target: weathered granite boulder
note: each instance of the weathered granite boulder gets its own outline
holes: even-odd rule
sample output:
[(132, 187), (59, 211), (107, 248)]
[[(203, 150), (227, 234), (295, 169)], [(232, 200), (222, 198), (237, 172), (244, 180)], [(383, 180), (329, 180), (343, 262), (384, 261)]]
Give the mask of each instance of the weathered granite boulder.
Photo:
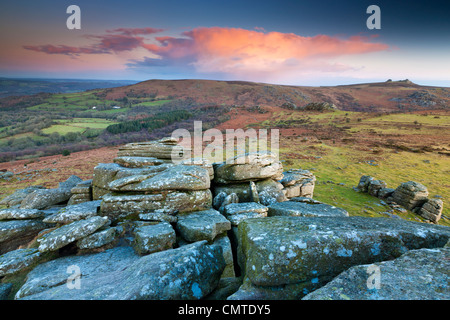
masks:
[(378, 197), (378, 194), (381, 189), (387, 187), (387, 185), (384, 181), (380, 180), (371, 180), (369, 182), (367, 191), (371, 196)]
[(372, 177), (367, 175), (363, 175), (360, 179), (360, 180), (357, 186), (357, 189), (362, 192), (368, 192), (368, 188), (371, 181), (376, 180)]
[[(130, 247), (118, 247), (99, 253), (80, 256), (71, 256), (60, 258), (38, 266), (28, 274), (27, 281), (16, 294), (16, 299), (43, 300), (181, 300), (200, 299), (209, 294), (216, 287), (225, 265), (220, 247), (207, 245), (206, 241), (202, 241), (180, 247), (176, 249), (159, 252), (141, 257), (135, 254)], [(73, 290), (67, 287), (68, 267), (74, 265), (79, 267), (82, 276), (80, 280), (80, 290)]]
[(31, 186), (24, 189), (21, 189), (17, 190), (12, 194), (6, 197), (0, 201), (0, 205), (4, 205), (9, 208), (9, 207), (13, 207), (21, 204), (21, 203), (26, 196), (31, 193), (37, 190), (42, 189), (46, 189), (42, 186)]
[(331, 216), (340, 217), (348, 217), (349, 215), (347, 211), (343, 209), (337, 207), (322, 203), (318, 204), (313, 204), (304, 202), (292, 201), (281, 202), (272, 204), (268, 206), (268, 216), (295, 216), (314, 217), (312, 216), (321, 217), (333, 217)]
[(41, 253), (36, 249), (17, 249), (4, 254), (0, 256), (0, 277), (18, 272), (28, 267), (40, 259)]
[(61, 203), (66, 202), (70, 199), (71, 195), (71, 189), (77, 184), (83, 180), (75, 176), (70, 176), (65, 182), (61, 182), (58, 188), (54, 189), (39, 189), (29, 194), (23, 199), (21, 203), (20, 208), (25, 209), (43, 209), (50, 206)]
[(413, 210), (415, 207), (419, 207), (423, 205), (427, 200), (429, 194), (427, 188), (423, 185), (417, 182), (411, 181), (403, 183), (398, 187), (395, 190), (392, 195), (393, 201), (409, 210)]
[(241, 222), (238, 229), (239, 235), (238, 260), (246, 278), (241, 289), (229, 299), (297, 299), (327, 283), (342, 272), (352, 266), (377, 262), (397, 258), (408, 250), (443, 247), (450, 237), (450, 228), (441, 226), (381, 218), (351, 217), (284, 217), (279, 216), (260, 219), (249, 219)]
[(316, 179), (313, 173), (307, 170), (297, 169), (292, 169), (282, 173), (284, 178), (279, 181), (284, 187), (284, 191), (287, 198), (298, 197), (307, 197), (312, 198)]
[(139, 214), (139, 219), (142, 220), (146, 221), (163, 222), (175, 223), (178, 221), (178, 217), (175, 214), (178, 212), (176, 211), (155, 210), (155, 211), (149, 213)]
[(108, 184), (108, 189), (117, 192), (129, 191), (138, 192), (160, 192), (170, 190), (202, 190), (209, 189), (210, 185), (210, 181), (209, 174), (207, 170), (198, 166), (177, 165), (177, 166), (170, 167), (163, 171), (148, 176), (144, 174), (130, 176), (118, 179), (113, 181)]
[(323, 287), (305, 296), (302, 300), (450, 300), (449, 280), (450, 260), (450, 248), (436, 248), (434, 249), (427, 249), (411, 250), (395, 260), (381, 262), (369, 265), (361, 265), (352, 267), (342, 273)]
[(12, 208), (8, 209), (0, 210), (0, 220), (14, 220), (33, 219), (42, 218), (45, 216), (45, 212), (35, 209), (27, 209)]
[(96, 232), (77, 241), (77, 247), (84, 250), (87, 249), (97, 249), (109, 244), (115, 240), (118, 233), (116, 226), (105, 230), (100, 231)]
[(39, 232), (51, 226), (39, 220), (11, 220), (9, 221), (0, 221), (0, 254), (1, 254), (17, 249), (21, 246), (25, 245), (35, 238)]
[[(275, 180), (269, 179), (265, 179), (254, 182), (258, 193), (258, 199), (260, 203), (264, 205), (268, 205), (275, 202), (279, 202), (286, 201), (287, 199), (283, 191), (283, 185)], [(238, 196), (239, 202), (254, 202), (254, 198), (251, 186), (248, 181), (247, 183), (242, 183), (222, 185), (214, 185), (213, 190), (215, 196), (219, 195), (222, 192), (227, 195), (234, 193)]]
[(442, 214), (443, 208), (443, 202), (441, 199), (437, 199), (433, 198), (434, 199), (428, 199), (418, 211), (417, 213), (424, 218), (434, 223), (437, 223), (440, 219)]
[(388, 198), (392, 196), (392, 195), (395, 190), (396, 189), (384, 187), (380, 189), (379, 190), (377, 196), (378, 198), (383, 199), (383, 200)]
[(134, 235), (134, 239), (133, 246), (136, 252), (141, 255), (144, 255), (173, 248), (176, 241), (176, 236), (175, 231), (169, 223), (165, 222), (160, 223), (138, 226), (133, 231)]
[(79, 220), (65, 225), (41, 236), (37, 240), (39, 244), (39, 251), (42, 252), (53, 251), (63, 247), (68, 244), (85, 237), (93, 233), (97, 230), (105, 225), (110, 222), (108, 218), (104, 217), (95, 216), (87, 219)]
[(229, 221), (230, 221), (232, 226), (238, 226), (240, 222), (247, 219), (256, 218), (261, 218), (267, 216), (268, 208), (262, 204), (251, 202), (245, 203), (232, 203), (225, 206), (224, 210), (224, 214)]
[(214, 166), (214, 182), (220, 184), (225, 184), (261, 180), (269, 178), (276, 180), (280, 180), (283, 176), (282, 172), (283, 168), (281, 163), (273, 152), (259, 152), (257, 153), (249, 153), (237, 156)]
[(8, 300), (7, 299), (12, 289), (13, 285), (12, 283), (0, 283), (0, 301), (4, 300)]
[(213, 180), (214, 176), (214, 170), (213, 165), (208, 159), (200, 158), (189, 158), (191, 159), (186, 159), (180, 162), (179, 164), (184, 165), (188, 165), (199, 166), (207, 170), (209, 174), (210, 178), (210, 180)]
[(213, 241), (218, 235), (231, 229), (231, 224), (224, 216), (214, 209), (210, 209), (208, 210), (179, 214), (178, 217), (178, 221), (176, 225), (177, 230), (186, 241), (193, 242), (203, 240)]
[(137, 168), (149, 166), (155, 166), (160, 165), (166, 162), (166, 161), (152, 157), (139, 157), (123, 156), (121, 157), (117, 157), (113, 159), (113, 162), (127, 168)]
[(231, 242), (225, 231), (225, 233), (215, 238), (213, 243), (211, 244), (214, 246), (220, 247), (221, 252), (225, 262), (225, 267), (221, 275), (221, 278), (235, 277), (234, 264), (233, 254), (232, 249)]
[(109, 217), (113, 221), (120, 219), (131, 218), (140, 214), (148, 213), (157, 210), (162, 210), (170, 212), (185, 212), (205, 210), (210, 208), (212, 204), (212, 196), (210, 190), (183, 191), (168, 191), (160, 193), (150, 194), (137, 194), (133, 195), (121, 194), (107, 194), (103, 196), (103, 200), (101, 204), (101, 215)]
[(76, 186), (71, 189), (72, 196), (70, 198), (68, 202), (68, 206), (69, 205), (79, 204), (85, 202), (92, 201), (92, 179), (90, 179), (77, 184)]
[(73, 205), (69, 205), (61, 209), (56, 213), (46, 217), (43, 221), (47, 223), (53, 223), (66, 224), (78, 220), (89, 218), (97, 215), (98, 214), (101, 202), (99, 199), (95, 201), (91, 201)]
[(154, 141), (142, 142), (134, 143), (130, 143), (120, 147), (118, 153), (118, 157), (122, 157), (126, 156), (131, 157), (152, 157), (160, 159), (165, 159), (175, 161), (180, 161), (185, 159), (190, 153), (190, 149), (184, 147), (177, 144), (177, 139), (169, 137)]
[(174, 165), (172, 164), (162, 164), (157, 166), (153, 166), (138, 168), (129, 168), (123, 167), (118, 164), (114, 163), (100, 163), (94, 168), (93, 177), (93, 187), (92, 191), (94, 200), (98, 200), (104, 195), (110, 192), (109, 185), (112, 181), (123, 178), (127, 177), (140, 175), (144, 175), (148, 178), (161, 172)]

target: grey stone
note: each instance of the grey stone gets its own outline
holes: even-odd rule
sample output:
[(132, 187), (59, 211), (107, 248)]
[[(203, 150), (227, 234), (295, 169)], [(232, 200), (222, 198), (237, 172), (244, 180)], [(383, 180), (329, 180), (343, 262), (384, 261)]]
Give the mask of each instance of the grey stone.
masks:
[(13, 286), (12, 283), (0, 283), (0, 301), (4, 300), (8, 300), (7, 299), (10, 293)]
[(396, 189), (390, 188), (385, 187), (380, 189), (379, 188), (378, 194), (378, 198), (383, 199), (387, 199), (387, 198), (392, 196), (392, 195), (395, 190)]
[(118, 164), (124, 167), (134, 168), (138, 168), (148, 166), (156, 166), (165, 163), (165, 161), (163, 160), (152, 157), (139, 157), (123, 156), (121, 157), (117, 157), (113, 159), (113, 162)]
[[(237, 203), (239, 202), (239, 198), (235, 193), (231, 193), (225, 197), (224, 202), (223, 200), (219, 209), (219, 212), (223, 214), (224, 214), (226, 206), (233, 203)], [(222, 191), (221, 195), (223, 193)]]
[(173, 248), (176, 240), (176, 236), (175, 231), (170, 224), (165, 222), (162, 222), (157, 224), (145, 225), (135, 228), (133, 232), (135, 237), (133, 244), (134, 249), (138, 254), (143, 255), (150, 254), (155, 252), (167, 250)]
[[(283, 185), (280, 183), (271, 179), (264, 179), (266, 180), (255, 181), (256, 189), (258, 193), (258, 197), (261, 204), (266, 205), (276, 202), (286, 201), (287, 199), (283, 191)], [(238, 196), (239, 202), (252, 202), (253, 198), (248, 182), (243, 183), (222, 185), (214, 185), (214, 194), (217, 195), (222, 192), (228, 195), (234, 193)]]
[(244, 220), (254, 218), (259, 218), (266, 217), (267, 215), (268, 208), (264, 205), (252, 202), (245, 203), (234, 203), (227, 205), (224, 209), (224, 213), (226, 217), (230, 221), (233, 226), (237, 226), (241, 222)]
[(4, 205), (8, 207), (12, 207), (18, 205), (20, 205), (24, 198), (29, 194), (39, 189), (44, 189), (44, 187), (42, 186), (33, 186), (22, 189), (17, 190), (12, 194), (6, 197), (0, 201), (0, 205)]
[[(96, 254), (61, 258), (39, 266), (30, 273), (27, 281), (15, 297), (33, 300), (183, 300), (200, 299), (210, 294), (217, 285), (225, 265), (221, 251), (218, 247), (206, 245), (206, 241), (183, 246), (176, 249), (159, 252), (142, 257), (138, 257), (124, 247), (115, 248)], [(80, 282), (81, 290), (72, 290), (67, 287), (67, 266), (78, 265), (83, 275)]]
[[(239, 235), (238, 260), (248, 280), (245, 290), (235, 293), (240, 298), (248, 297), (269, 298), (281, 297), (285, 299), (297, 299), (327, 283), (343, 271), (355, 265), (366, 264), (397, 258), (408, 250), (442, 247), (446, 244), (450, 236), (450, 228), (446, 227), (395, 219), (356, 217), (282, 217), (278, 216), (261, 219), (247, 219), (239, 225)], [(252, 287), (257, 288), (252, 295)]]
[(61, 209), (56, 213), (45, 218), (43, 221), (47, 223), (55, 223), (66, 224), (75, 221), (92, 217), (97, 215), (98, 213), (101, 202), (99, 199), (95, 201), (91, 201), (73, 205), (69, 205)]
[(126, 168), (114, 163), (109, 163), (107, 164), (101, 163), (94, 168), (93, 179), (93, 187), (92, 191), (94, 200), (98, 200), (104, 195), (110, 192), (109, 185), (112, 181), (123, 178), (133, 176), (140, 175), (144, 175), (149, 178), (153, 175), (155, 175), (174, 165), (172, 164), (163, 164), (158, 166), (154, 166), (139, 168)]
[(186, 165), (190, 165), (199, 166), (207, 170), (209, 174), (210, 178), (210, 180), (213, 180), (214, 176), (214, 171), (212, 163), (207, 159), (201, 158), (191, 158), (182, 161), (178, 164)]
[(177, 231), (179, 232), (184, 239), (190, 242), (205, 240), (211, 241), (215, 239), (217, 235), (221, 234), (231, 229), (231, 224), (224, 216), (214, 209), (181, 214), (178, 215), (178, 222), (176, 226)]
[(176, 139), (171, 138), (165, 138), (155, 141), (142, 142), (134, 143), (130, 143), (120, 147), (118, 153), (118, 157), (128, 156), (137, 157), (154, 157), (160, 159), (165, 159), (174, 161), (178, 161), (185, 160), (190, 153), (190, 149), (182, 146), (178, 145)]
[(342, 217), (348, 217), (349, 215), (347, 211), (343, 209), (337, 207), (322, 203), (318, 204), (314, 204), (302, 202), (292, 201), (287, 201), (283, 202), (275, 203), (268, 207), (268, 216), (301, 216), (310, 217), (314, 216), (319, 217), (331, 216)]
[(138, 175), (126, 177), (112, 181), (108, 185), (108, 189), (114, 191), (126, 191), (151, 192), (173, 190), (181, 190), (188, 191), (209, 189), (210, 185), (210, 180), (208, 171), (202, 167), (196, 166), (177, 165), (169, 168), (153, 176), (153, 174), (149, 177), (145, 175)]
[(377, 197), (380, 189), (388, 187), (387, 186), (387, 185), (384, 181), (380, 180), (372, 180), (369, 182), (368, 189), (368, 193), (373, 196), (376, 197)]
[(359, 183), (358, 184), (357, 189), (358, 189), (362, 192), (368, 192), (368, 188), (371, 181), (375, 180), (374, 179), (373, 177), (367, 175), (363, 175), (360, 179)]
[(312, 198), (316, 179), (314, 175), (310, 171), (301, 169), (293, 169), (283, 172), (283, 179), (280, 180), (280, 182), (284, 187), (284, 191), (287, 198), (298, 197), (307, 197)]
[(432, 198), (434, 199), (428, 199), (418, 211), (418, 214), (424, 218), (434, 223), (437, 223), (440, 219), (442, 215), (443, 207), (443, 201), (437, 198)]
[(182, 212), (198, 211), (208, 209), (212, 206), (212, 196), (210, 190), (185, 191), (171, 191), (153, 194), (122, 195), (118, 194), (107, 194), (103, 196), (103, 200), (101, 204), (101, 215), (109, 217), (112, 220), (123, 219), (158, 210), (170, 211), (184, 213)]
[(0, 277), (11, 274), (13, 274), (24, 269), (28, 267), (40, 259), (40, 252), (36, 249), (17, 249), (4, 254), (0, 256)]
[(156, 221), (163, 222), (176, 223), (178, 220), (177, 216), (171, 214), (175, 214), (177, 212), (171, 213), (167, 213), (163, 211), (165, 210), (156, 210), (156, 211), (148, 213), (143, 214), (139, 214), (139, 218), (140, 220), (149, 221)]
[[(323, 287), (305, 296), (302, 300), (450, 300), (449, 282), (450, 272), (450, 248), (437, 248), (435, 249), (427, 249), (411, 250), (395, 260), (381, 262), (369, 265), (363, 265), (355, 266), (345, 271)], [(379, 278), (375, 278), (377, 269)]]
[(250, 181), (250, 192), (251, 200), (252, 202), (259, 203), (260, 201), (258, 191), (256, 185), (253, 181)]
[(12, 208), (8, 209), (0, 210), (0, 220), (16, 220), (31, 219), (42, 218), (45, 216), (45, 212), (35, 209), (27, 209)]
[(214, 170), (214, 182), (217, 183), (224, 184), (248, 181), (263, 180), (261, 179), (271, 178), (277, 180), (281, 179), (283, 170), (281, 162), (277, 160), (277, 156), (273, 153), (269, 152), (260, 152), (258, 153), (249, 153), (231, 158), (220, 164), (215, 165)]
[(403, 183), (398, 187), (394, 190), (392, 197), (393, 197), (393, 201), (409, 210), (422, 206), (426, 201), (429, 194), (427, 188), (423, 185), (417, 182), (411, 181)]
[(94, 233), (77, 241), (77, 247), (81, 249), (93, 249), (102, 247), (110, 243), (115, 240), (117, 233), (117, 228), (112, 227), (114, 228), (108, 228), (105, 230), (97, 232)]
[(0, 221), (0, 254), (6, 253), (6, 252), (14, 250), (28, 243), (41, 231), (49, 227), (49, 225), (38, 220), (12, 220), (10, 221)]
[(75, 176), (71, 176), (64, 182), (59, 183), (59, 187), (55, 189), (39, 189), (29, 194), (23, 199), (21, 203), (20, 208), (25, 209), (43, 209), (50, 206), (61, 203), (66, 202), (70, 199), (71, 195), (71, 189), (77, 184), (82, 181), (79, 177)]
[(109, 219), (105, 217), (94, 216), (87, 219), (80, 220), (67, 224), (48, 233), (37, 239), (39, 246), (39, 251), (42, 252), (53, 251), (63, 247), (68, 244), (85, 237), (93, 233), (100, 228), (109, 223)]
[(212, 244), (213, 246), (217, 246), (221, 248), (221, 251), (226, 265), (221, 276), (221, 278), (235, 277), (234, 264), (234, 262), (232, 248), (230, 240), (226, 234), (226, 232), (223, 234), (215, 238), (213, 243)]

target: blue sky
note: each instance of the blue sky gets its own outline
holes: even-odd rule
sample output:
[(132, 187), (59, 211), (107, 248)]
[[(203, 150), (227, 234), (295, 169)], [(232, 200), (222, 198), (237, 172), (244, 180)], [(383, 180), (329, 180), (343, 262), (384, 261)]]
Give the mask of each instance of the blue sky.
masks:
[[(134, 80), (195, 78), (226, 80), (242, 80), (301, 85), (332, 85), (408, 78), (420, 84), (450, 86), (450, 4), (444, 1), (421, 1), (412, 3), (396, 1), (215, 1), (191, 0), (147, 1), (135, 0), (125, 1), (48, 1), (18, 0), (0, 4), (0, 20), (2, 49), (0, 53), (0, 76), (15, 77), (77, 78), (96, 79), (130, 79)], [(66, 25), (66, 7), (76, 3), (81, 9), (81, 30), (67, 30)], [(381, 30), (369, 30), (366, 26), (366, 7), (376, 3), (381, 9)]]

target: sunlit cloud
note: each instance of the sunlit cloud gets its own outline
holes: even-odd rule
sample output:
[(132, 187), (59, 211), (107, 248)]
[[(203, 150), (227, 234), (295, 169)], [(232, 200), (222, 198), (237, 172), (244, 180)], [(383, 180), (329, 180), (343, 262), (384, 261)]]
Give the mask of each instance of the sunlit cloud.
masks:
[[(339, 58), (383, 51), (388, 50), (388, 45), (374, 41), (375, 37), (352, 36), (347, 38), (319, 35), (312, 37), (307, 37), (291, 33), (269, 32), (261, 28), (249, 29), (211, 27), (209, 28), (196, 28), (183, 32), (179, 37), (167, 36), (154, 36), (154, 34), (163, 32), (163, 29), (149, 28), (119, 28), (107, 31), (102, 35), (86, 35), (85, 37), (95, 42), (89, 45), (78, 47), (59, 45), (24, 46), (25, 49), (50, 54), (61, 54), (75, 57), (92, 54), (116, 54), (126, 51), (145, 50), (143, 55), (122, 61), (122, 65), (134, 70), (141, 68), (145, 71), (154, 68), (162, 69), (175, 67), (190, 71), (195, 76), (206, 74), (222, 75), (222, 79), (234, 77), (249, 80), (262, 80), (296, 76), (315, 72), (326, 73), (337, 73), (354, 70), (355, 67), (339, 62)], [(151, 56), (144, 55), (147, 51)]]

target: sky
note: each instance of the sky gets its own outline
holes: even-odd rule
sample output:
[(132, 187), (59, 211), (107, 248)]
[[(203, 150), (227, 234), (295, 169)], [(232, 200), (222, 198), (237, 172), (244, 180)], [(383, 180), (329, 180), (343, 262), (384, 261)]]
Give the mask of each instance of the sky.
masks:
[[(0, 77), (129, 80), (168, 79), (194, 79), (239, 80), (279, 84), (319, 86), (408, 79), (418, 84), (450, 87), (450, 3), (446, 1), (370, 1), (360, 0), (322, 1), (280, 0), (276, 1), (232, 0), (167, 0), (163, 1), (141, 0), (118, 1), (92, 0), (17, 0), (0, 2)], [(70, 16), (66, 11), (71, 4), (80, 7), (80, 29), (68, 29), (66, 23)], [(372, 12), (366, 12), (370, 4), (380, 7), (380, 29), (369, 29), (366, 23)]]

